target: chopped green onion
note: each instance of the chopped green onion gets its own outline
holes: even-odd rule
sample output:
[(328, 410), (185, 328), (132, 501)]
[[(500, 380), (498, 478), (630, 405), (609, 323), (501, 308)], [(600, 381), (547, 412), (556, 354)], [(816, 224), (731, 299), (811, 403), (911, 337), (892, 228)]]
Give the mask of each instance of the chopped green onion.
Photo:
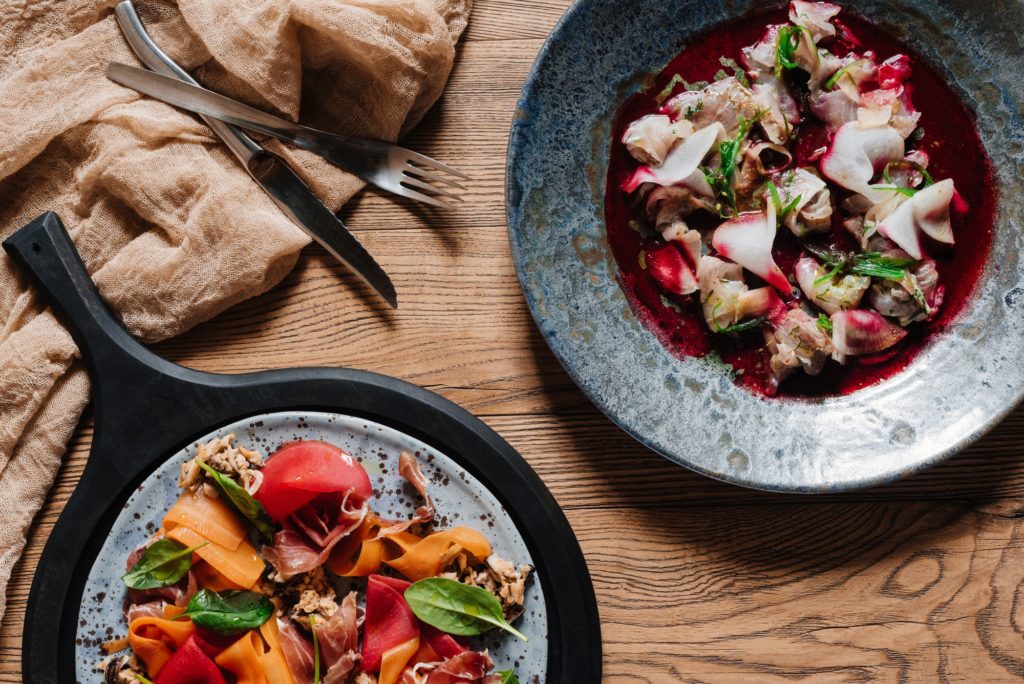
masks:
[(861, 63), (869, 61), (865, 59), (858, 59), (844, 66), (834, 73), (830, 78), (825, 81), (824, 86), (824, 90), (831, 90), (838, 82), (843, 75), (847, 74), (852, 67)]
[(823, 313), (819, 315), (817, 322), (818, 326), (828, 334), (831, 335), (833, 331), (833, 325), (830, 318)]
[(795, 54), (799, 46), (801, 32), (806, 32), (810, 37), (810, 33), (806, 28), (799, 26), (783, 26), (779, 31), (777, 40), (775, 74), (777, 78), (781, 78), (784, 70), (798, 68), (799, 64), (795, 60)]

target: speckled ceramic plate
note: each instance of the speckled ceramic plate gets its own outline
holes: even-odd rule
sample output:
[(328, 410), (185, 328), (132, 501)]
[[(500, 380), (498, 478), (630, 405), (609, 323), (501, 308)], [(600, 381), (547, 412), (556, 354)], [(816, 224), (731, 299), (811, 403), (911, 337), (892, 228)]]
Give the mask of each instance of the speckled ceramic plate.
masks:
[(338, 444), (363, 460), (378, 485), (377, 511), (395, 515), (408, 510), (413, 497), (394, 474), (395, 460), (403, 449), (420, 454), (432, 479), (443, 526), (461, 522), (483, 528), (498, 552), (513, 560), (533, 563), (538, 570), (527, 596), (529, 614), (520, 628), (533, 637), (526, 645), (488, 634), (482, 641), (503, 665), (516, 663), (524, 682), (588, 684), (601, 682), (601, 635), (595, 595), (581, 550), (566, 519), (550, 493), (522, 457), (486, 425), (446, 399), (411, 384), (365, 371), (337, 368), (300, 368), (234, 375), (206, 373), (178, 366), (153, 354), (120, 326), (100, 297), (58, 216), (48, 212), (4, 241), (3, 248), (47, 298), (78, 344), (91, 376), (95, 427), (88, 462), (46, 543), (33, 582), (23, 623), (22, 670), (26, 684), (96, 681), (96, 643), (122, 633), (120, 577), (127, 553), (153, 530), (175, 499), (175, 472), (197, 442), (228, 432), (267, 451), (294, 438), (321, 438)]
[[(400, 518), (411, 516), (417, 497), (414, 491), (397, 474), (397, 457), (403, 450), (417, 455), (428, 479), (441, 527), (465, 525), (483, 532), (491, 542), (495, 553), (515, 562), (535, 564), (523, 539), (499, 501), (479, 481), (449, 457), (421, 441), (383, 425), (357, 417), (315, 412), (281, 412), (239, 421), (200, 438), (197, 443), (234, 432), (240, 444), (270, 454), (283, 443), (299, 439), (322, 440), (337, 445), (357, 458), (368, 472), (377, 495), (371, 506), (383, 517)], [(86, 583), (76, 641), (79, 682), (101, 684), (103, 675), (94, 668), (104, 655), (98, 645), (104, 641), (126, 635), (122, 607), (126, 592), (120, 580), (128, 554), (151, 536), (181, 492), (176, 483), (181, 464), (195, 455), (194, 443), (173, 456), (144, 481), (126, 503), (94, 563)], [(530, 640), (526, 643), (494, 633), (476, 640), (473, 646), (488, 649), (498, 670), (515, 667), (522, 681), (545, 681), (547, 658), (547, 630), (543, 591), (539, 582), (531, 581), (526, 594), (526, 613), (517, 625)], [(364, 588), (365, 582), (337, 582), (338, 590), (347, 590), (350, 585)]]
[(604, 193), (612, 120), (624, 100), (679, 53), (691, 38), (764, 4), (746, 0), (631, 0), (580, 0), (572, 6), (545, 45), (524, 88), (512, 128), (507, 175), (508, 224), (515, 263), (530, 308), (547, 343), (580, 387), (602, 411), (638, 440), (673, 461), (713, 477), (756, 488), (785, 491), (814, 492), (864, 487), (902, 477), (950, 456), (992, 427), (1021, 400), (1024, 389), (1024, 292), (1020, 254), (1024, 221), (1024, 63), (1019, 32), (1024, 23), (1024, 2), (978, 4), (969, 0), (869, 0), (845, 3), (913, 47), (941, 72), (977, 115), (978, 129), (998, 174), (998, 212), (993, 250), (972, 300), (953, 324), (896, 377), (846, 396), (815, 400), (768, 400), (734, 386), (726, 367), (707, 359), (680, 359), (672, 355), (634, 316), (617, 280), (617, 268), (605, 239)]

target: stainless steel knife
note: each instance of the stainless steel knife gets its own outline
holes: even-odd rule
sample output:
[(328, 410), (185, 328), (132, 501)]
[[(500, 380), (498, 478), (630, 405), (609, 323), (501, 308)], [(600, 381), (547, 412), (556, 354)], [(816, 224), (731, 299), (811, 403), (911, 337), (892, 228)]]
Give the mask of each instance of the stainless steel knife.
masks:
[[(354, 272), (394, 308), (397, 308), (397, 295), (390, 278), (335, 214), (319, 200), (309, 188), (282, 159), (263, 148), (238, 128), (203, 115), (203, 120), (225, 143), (247, 171), (288, 217), (331, 254)], [(140, 60), (152, 70), (194, 85), (199, 85), (154, 43), (146, 31), (133, 5), (132, 0), (123, 0), (114, 8), (117, 21), (129, 44)]]

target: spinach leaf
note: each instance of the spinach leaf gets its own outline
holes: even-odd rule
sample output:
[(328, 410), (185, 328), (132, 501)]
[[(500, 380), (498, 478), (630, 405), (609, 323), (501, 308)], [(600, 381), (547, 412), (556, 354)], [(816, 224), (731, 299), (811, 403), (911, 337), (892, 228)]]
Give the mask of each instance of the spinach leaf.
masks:
[(198, 465), (211, 477), (235, 508), (253, 524), (262, 540), (266, 543), (272, 542), (274, 534), (274, 527), (262, 504), (254, 499), (250, 494), (233, 479), (217, 471), (207, 464), (201, 461), (197, 461)]
[(497, 627), (506, 631), (524, 641), (529, 639), (506, 622), (500, 601), (491, 593), (481, 588), (442, 578), (427, 578), (414, 583), (404, 592), (405, 599), (416, 616), (422, 621), (450, 634), (469, 636), (478, 635)]
[(192, 563), (192, 553), (206, 544), (207, 542), (188, 548), (176, 541), (169, 539), (161, 539), (147, 548), (138, 561), (129, 572), (122, 576), (122, 580), (129, 588), (141, 590), (172, 586), (181, 580), (190, 570)]
[(496, 674), (500, 676), (500, 684), (520, 684), (520, 683), (513, 667), (503, 671), (497, 671)]
[(185, 612), (175, 619), (190, 618), (195, 625), (224, 634), (231, 634), (260, 627), (273, 615), (274, 607), (269, 598), (263, 594), (245, 590), (232, 590), (218, 593), (203, 588), (191, 598)]

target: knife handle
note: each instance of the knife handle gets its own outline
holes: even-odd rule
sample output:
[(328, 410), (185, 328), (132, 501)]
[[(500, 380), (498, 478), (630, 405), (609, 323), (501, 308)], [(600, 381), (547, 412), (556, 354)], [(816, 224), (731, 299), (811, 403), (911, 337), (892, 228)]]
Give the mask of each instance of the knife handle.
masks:
[[(193, 85), (200, 85), (189, 74), (172, 60), (149, 36), (131, 0), (123, 0), (115, 6), (116, 19), (128, 43), (137, 56), (146, 66), (154, 71), (183, 81)], [(251, 159), (264, 150), (245, 133), (236, 127), (206, 116), (201, 115), (202, 119), (229, 148), (248, 171)]]

